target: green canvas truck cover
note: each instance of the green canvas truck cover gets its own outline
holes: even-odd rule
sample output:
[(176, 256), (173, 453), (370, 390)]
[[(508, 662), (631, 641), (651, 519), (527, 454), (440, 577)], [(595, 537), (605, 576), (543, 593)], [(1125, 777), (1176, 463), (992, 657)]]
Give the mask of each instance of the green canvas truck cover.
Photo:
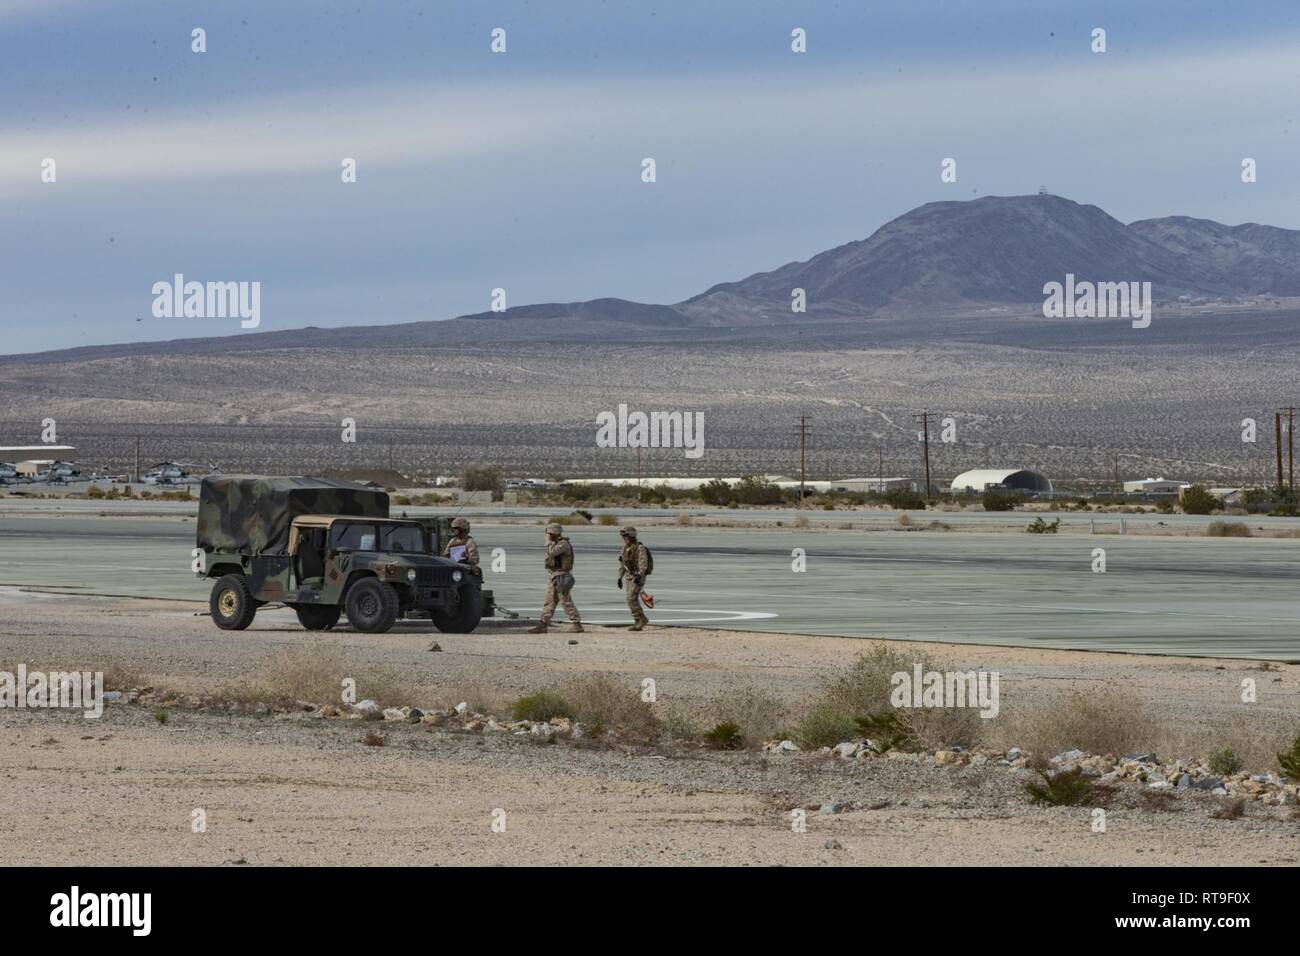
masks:
[(252, 554), (283, 554), (287, 552), (291, 522), (296, 516), (310, 514), (333, 514), (386, 519), (389, 515), (389, 497), (386, 492), (350, 482), (306, 477), (268, 477), (227, 475), (204, 478), (201, 485), (196, 535), (197, 546), (203, 550)]

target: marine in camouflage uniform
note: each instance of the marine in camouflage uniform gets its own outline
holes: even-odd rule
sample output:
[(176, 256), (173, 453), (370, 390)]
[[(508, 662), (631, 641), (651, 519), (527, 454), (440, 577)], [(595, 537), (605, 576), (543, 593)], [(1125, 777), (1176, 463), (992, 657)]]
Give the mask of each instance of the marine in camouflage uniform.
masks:
[(649, 622), (641, 607), (641, 595), (649, 565), (647, 550), (637, 539), (637, 530), (633, 527), (624, 527), (621, 531), (623, 547), (620, 557), (620, 572), (618, 586), (624, 590), (628, 606), (634, 620), (631, 631), (641, 631)]
[(468, 520), (458, 516), (450, 523), (453, 533), (444, 546), (441, 553), (443, 557), (450, 557), (451, 549), (457, 547), (465, 547), (465, 553), (461, 563), (468, 565), (477, 577), (482, 577), (479, 554), (475, 540), (470, 534), (470, 524)]
[(549, 574), (549, 582), (539, 624), (529, 629), (529, 633), (543, 633), (547, 631), (549, 623), (555, 612), (557, 603), (561, 604), (570, 621), (570, 632), (583, 633), (580, 615), (570, 596), (574, 581), (572, 573), (574, 554), (571, 542), (562, 535), (562, 525), (553, 523), (546, 526), (547, 540), (544, 565)]

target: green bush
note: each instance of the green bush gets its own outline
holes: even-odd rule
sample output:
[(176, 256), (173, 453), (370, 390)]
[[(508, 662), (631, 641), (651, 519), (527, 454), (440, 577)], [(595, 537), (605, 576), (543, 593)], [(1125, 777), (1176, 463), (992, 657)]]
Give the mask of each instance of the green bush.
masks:
[(892, 750), (910, 751), (917, 749), (918, 744), (912, 726), (899, 711), (890, 709), (858, 717), (855, 721), (862, 735), (876, 743), (881, 752)]
[(702, 501), (707, 504), (722, 506), (727, 505), (733, 498), (730, 484), (720, 479), (713, 479), (704, 483), (699, 487), (698, 491)]
[(1226, 776), (1237, 773), (1242, 768), (1242, 762), (1239, 756), (1230, 748), (1225, 747), (1210, 754), (1207, 761), (1207, 765), (1211, 771), (1222, 776)]
[(544, 690), (520, 698), (514, 703), (512, 711), (514, 720), (549, 721), (558, 717), (573, 718), (573, 709), (560, 694)]
[(723, 721), (704, 734), (704, 741), (716, 749), (731, 750), (743, 749), (744, 739), (739, 727), (732, 722)]
[(464, 470), (461, 480), (461, 487), (467, 491), (475, 491), (504, 492), (504, 485), (500, 469), (490, 466), (469, 466)]
[(982, 504), (985, 511), (1012, 511), (1023, 501), (1023, 497), (1016, 492), (993, 488), (985, 489), (982, 498)]
[(895, 510), (925, 510), (927, 506), (924, 496), (909, 489), (896, 488), (890, 490), (884, 494), (883, 499), (888, 506)]
[(1082, 768), (1076, 767), (1069, 771), (1052, 772), (1045, 770), (1038, 771), (1041, 781), (1029, 781), (1024, 786), (1031, 803), (1055, 806), (1076, 806), (1086, 804), (1098, 805), (1107, 802), (1113, 794), (1113, 788), (1095, 784), (1083, 775)]
[(1184, 514), (1201, 515), (1206, 515), (1222, 507), (1221, 502), (1200, 485), (1194, 485), (1183, 490), (1180, 499), (1180, 505)]
[(1286, 774), (1294, 780), (1300, 779), (1300, 736), (1297, 736), (1288, 751), (1277, 755), (1278, 764)]
[(1044, 534), (1053, 534), (1058, 533), (1061, 518), (1058, 518), (1049, 523), (1039, 516), (1026, 529), (1027, 533)]

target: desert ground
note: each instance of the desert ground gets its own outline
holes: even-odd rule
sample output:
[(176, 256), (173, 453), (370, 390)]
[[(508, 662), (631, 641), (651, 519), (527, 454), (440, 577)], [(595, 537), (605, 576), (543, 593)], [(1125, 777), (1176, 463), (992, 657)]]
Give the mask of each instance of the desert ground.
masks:
[[(0, 589), (0, 661), (6, 667), (114, 670), (128, 683), (169, 690), (108, 703), (98, 721), (68, 711), (0, 710), (0, 803), (16, 859), (141, 864), (590, 864), (1295, 865), (1300, 859), (1300, 829), (1291, 807), (1252, 803), (1238, 820), (1211, 817), (1220, 798), (1192, 789), (1149, 804), (1139, 783), (1123, 783), (1109, 807), (1105, 832), (1094, 832), (1089, 806), (1038, 808), (1024, 796), (1026, 769), (992, 763), (941, 765), (924, 753), (844, 760), (823, 752), (724, 751), (670, 742), (594, 741), (400, 720), (328, 719), (308, 703), (282, 708), (220, 702), (226, 688), (254, 679), (288, 655), (342, 658), (345, 670), (399, 674), (417, 705), (501, 712), (515, 698), (583, 675), (606, 674), (634, 691), (648, 677), (657, 683), (657, 708), (707, 715), (711, 701), (739, 687), (759, 687), (794, 707), (873, 642), (787, 634), (658, 627), (637, 634), (615, 626), (527, 635), (524, 621), (487, 622), (473, 635), (438, 634), (412, 621), (381, 637), (341, 630), (306, 636), (287, 610), (263, 612), (247, 632), (219, 632), (196, 602), (55, 595)], [(1228, 728), (1266, 745), (1300, 729), (1300, 666), (1202, 659), (909, 643), (905, 652), (1001, 672), (1003, 714), (1050, 704), (1062, 690), (1134, 689), (1166, 728), (1168, 746), (1198, 741), (1207, 728)], [(1258, 703), (1244, 706), (1238, 698), (1242, 678), (1258, 682)], [(206, 815), (206, 832), (192, 832), (195, 810)], [(797, 833), (791, 812), (806, 812), (806, 830)]]

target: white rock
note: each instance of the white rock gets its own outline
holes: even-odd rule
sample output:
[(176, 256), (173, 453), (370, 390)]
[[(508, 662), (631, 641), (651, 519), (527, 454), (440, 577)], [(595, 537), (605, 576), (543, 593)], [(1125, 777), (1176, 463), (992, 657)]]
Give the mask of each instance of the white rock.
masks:
[(856, 756), (862, 746), (857, 743), (849, 742), (843, 742), (833, 747), (833, 752), (836, 757), (843, 759), (850, 759)]
[(364, 715), (379, 713), (381, 709), (375, 700), (366, 699), (351, 705), (352, 712)]
[(1056, 764), (1062, 764), (1077, 761), (1084, 758), (1088, 755), (1081, 750), (1075, 749), (1055, 756), (1051, 758), (1051, 763)]
[(460, 702), (453, 708), (458, 715), (465, 715), (469, 709), (469, 705), (465, 702)]
[(781, 752), (796, 752), (800, 751), (799, 746), (790, 740), (781, 740), (776, 749)]

